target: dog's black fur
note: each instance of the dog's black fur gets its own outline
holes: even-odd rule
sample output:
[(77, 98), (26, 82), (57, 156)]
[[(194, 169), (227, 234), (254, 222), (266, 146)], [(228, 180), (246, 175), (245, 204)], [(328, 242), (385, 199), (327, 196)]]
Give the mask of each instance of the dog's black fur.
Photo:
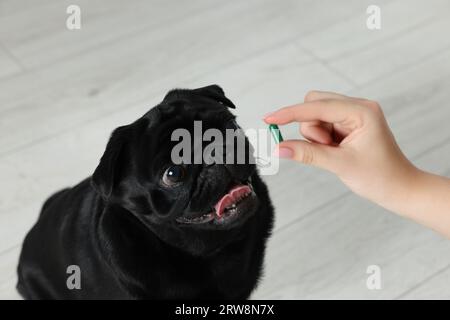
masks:
[[(187, 176), (180, 187), (168, 188), (161, 185), (161, 174), (171, 162), (171, 133), (176, 127), (192, 130), (193, 120), (201, 120), (204, 128), (217, 128), (223, 132), (235, 123), (228, 107), (234, 107), (233, 103), (226, 98), (221, 88), (215, 85), (193, 90), (174, 90), (168, 93), (162, 102), (133, 123), (116, 129), (112, 134), (100, 162), (93, 175), (72, 188), (65, 189), (53, 195), (45, 202), (38, 221), (28, 234), (24, 242), (18, 268), (18, 291), (27, 299), (241, 299), (249, 297), (261, 274), (266, 241), (272, 228), (273, 210), (266, 187), (258, 175), (254, 164), (194, 164), (186, 166)], [(225, 225), (208, 225), (181, 224), (176, 221), (176, 217), (193, 215), (212, 207), (236, 181), (243, 181), (251, 177), (255, 198), (251, 207), (232, 223)], [(69, 290), (66, 284), (68, 265), (79, 265), (81, 272), (81, 289)]]

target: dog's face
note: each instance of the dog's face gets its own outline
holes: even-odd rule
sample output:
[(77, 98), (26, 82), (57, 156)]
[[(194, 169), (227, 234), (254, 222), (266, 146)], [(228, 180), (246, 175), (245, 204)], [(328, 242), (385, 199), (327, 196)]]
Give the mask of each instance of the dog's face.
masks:
[[(255, 165), (251, 163), (251, 146), (245, 137), (245, 149), (239, 148), (239, 143), (233, 146), (234, 157), (226, 158), (230, 145), (223, 146), (224, 163), (206, 163), (204, 157), (196, 161), (194, 153), (205, 149), (210, 142), (195, 139), (195, 121), (201, 121), (202, 131), (209, 129), (219, 130), (226, 137), (226, 129), (238, 129), (235, 118), (229, 110), (235, 106), (225, 97), (221, 88), (215, 85), (194, 90), (176, 90), (169, 92), (161, 103), (135, 122), (114, 131), (103, 156), (93, 176), (93, 185), (109, 205), (123, 207), (137, 218), (162, 240), (172, 245), (195, 254), (211, 253), (243, 235), (263, 200), (259, 195), (262, 183), (257, 175)], [(181, 141), (172, 141), (172, 133), (177, 129), (184, 129), (191, 134), (191, 162), (174, 163), (172, 150)], [(240, 152), (245, 152), (244, 163), (235, 163)]]

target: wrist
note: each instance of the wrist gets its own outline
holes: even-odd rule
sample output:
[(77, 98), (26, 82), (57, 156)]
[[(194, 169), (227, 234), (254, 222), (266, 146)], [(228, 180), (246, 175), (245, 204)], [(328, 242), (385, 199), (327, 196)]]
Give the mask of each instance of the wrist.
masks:
[(379, 204), (387, 209), (396, 213), (402, 216), (408, 217), (415, 211), (413, 209), (423, 186), (422, 182), (428, 174), (414, 166), (413, 164), (408, 161), (408, 163), (401, 166), (401, 168), (393, 174), (386, 186), (383, 199), (380, 199)]
[(450, 179), (420, 170), (418, 170), (408, 193), (409, 195), (405, 202), (398, 206), (398, 213), (405, 217), (413, 220), (450, 238), (450, 204), (447, 197), (450, 193)]

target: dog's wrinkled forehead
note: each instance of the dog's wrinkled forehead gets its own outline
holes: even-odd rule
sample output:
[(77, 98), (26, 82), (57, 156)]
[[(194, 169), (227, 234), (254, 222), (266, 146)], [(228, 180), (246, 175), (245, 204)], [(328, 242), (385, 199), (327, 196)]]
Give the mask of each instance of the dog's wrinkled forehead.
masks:
[(180, 112), (200, 113), (204, 111), (222, 110), (228, 108), (235, 108), (235, 105), (226, 97), (222, 88), (217, 85), (211, 85), (193, 90), (185, 89), (175, 89), (170, 91), (164, 98), (159, 108), (161, 112), (165, 113)]
[[(223, 91), (218, 85), (213, 85), (192, 90), (186, 89), (175, 89), (166, 94), (162, 102), (145, 114), (143, 117), (148, 120), (141, 144), (143, 150), (147, 150), (154, 160), (150, 162), (162, 164), (167, 162), (167, 157), (171, 155), (172, 149), (181, 142), (179, 134), (175, 134), (179, 130), (184, 130), (191, 135), (189, 140), (193, 145), (196, 141), (195, 136), (196, 132), (201, 134), (210, 128), (224, 130), (230, 126), (230, 121), (236, 117), (230, 112), (231, 108), (235, 108), (234, 104), (225, 96)], [(145, 158), (146, 163), (151, 160)]]
[(152, 137), (159, 136), (158, 142), (153, 143), (155, 147), (170, 140), (173, 131), (182, 128), (192, 131), (195, 122), (201, 121), (203, 130), (210, 128), (222, 128), (228, 120), (236, 118), (230, 111), (230, 108), (235, 108), (235, 106), (224, 94), (223, 90), (218, 85), (210, 85), (210, 86), (194, 89), (175, 89), (168, 92), (161, 103), (156, 106), (146, 113), (143, 117), (149, 121), (147, 127), (151, 133)]

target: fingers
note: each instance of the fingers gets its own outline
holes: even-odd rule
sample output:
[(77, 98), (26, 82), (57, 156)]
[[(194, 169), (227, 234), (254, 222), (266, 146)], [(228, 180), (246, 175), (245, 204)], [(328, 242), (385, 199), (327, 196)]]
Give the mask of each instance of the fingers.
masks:
[(309, 91), (305, 96), (304, 101), (307, 102), (315, 101), (325, 99), (339, 99), (343, 100), (347, 99), (351, 99), (352, 98), (341, 94), (331, 92), (314, 90), (315, 91)]
[(310, 141), (296, 140), (287, 140), (278, 145), (276, 151), (280, 157), (293, 159), (299, 162), (323, 168), (337, 174), (345, 168), (348, 158), (351, 154), (348, 149), (340, 145), (340, 141), (362, 126), (364, 121), (371, 118), (370, 113), (377, 113), (380, 108), (376, 102), (347, 96), (331, 92), (311, 91), (306, 95), (303, 103), (282, 108), (264, 117), (266, 123), (283, 125), (293, 122), (301, 123), (300, 131), (303, 136)]
[(333, 99), (348, 100), (352, 100), (361, 103), (366, 103), (369, 102), (369, 103), (373, 102), (364, 98), (346, 96), (346, 95), (336, 93), (332, 92), (324, 91), (312, 90), (314, 91), (309, 91), (305, 96), (304, 101), (307, 102), (325, 99)]
[(330, 144), (334, 141), (331, 134), (332, 128), (327, 124), (319, 122), (306, 122), (301, 124), (300, 131), (303, 136), (310, 141), (319, 143), (324, 144)]
[(349, 119), (357, 120), (359, 117), (361, 112), (361, 108), (351, 100), (337, 99), (325, 99), (321, 100), (309, 101), (301, 104), (285, 107), (277, 111), (266, 116), (263, 120), (267, 123), (280, 124), (280, 125), (293, 122), (320, 121), (331, 123), (336, 123), (343, 122)]
[(309, 165), (313, 165), (332, 172), (337, 173), (342, 162), (341, 160), (343, 156), (343, 150), (340, 150), (341, 148), (330, 146), (313, 143), (301, 140), (288, 140), (280, 143), (275, 151), (278, 156), (284, 158), (290, 158), (301, 163)]

